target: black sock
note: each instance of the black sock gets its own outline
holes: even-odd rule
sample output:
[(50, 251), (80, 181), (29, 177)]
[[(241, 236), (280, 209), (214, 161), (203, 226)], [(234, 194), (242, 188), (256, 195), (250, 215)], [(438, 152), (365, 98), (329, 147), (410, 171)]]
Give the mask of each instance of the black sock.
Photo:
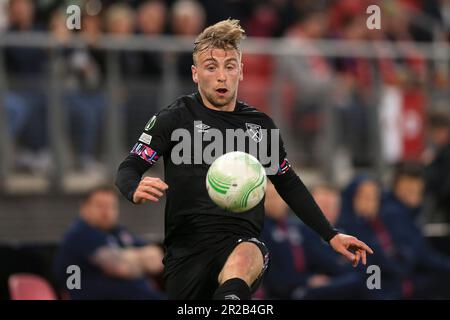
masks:
[(226, 281), (218, 287), (213, 296), (213, 300), (251, 300), (251, 294), (249, 286), (247, 285), (245, 281), (239, 278), (233, 278)]

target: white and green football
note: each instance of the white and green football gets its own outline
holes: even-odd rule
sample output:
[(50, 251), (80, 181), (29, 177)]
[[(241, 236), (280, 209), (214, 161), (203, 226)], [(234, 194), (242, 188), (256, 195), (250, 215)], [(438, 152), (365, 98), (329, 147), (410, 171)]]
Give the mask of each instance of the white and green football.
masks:
[(266, 174), (264, 169), (260, 162), (253, 156), (244, 152), (237, 151), (227, 153), (217, 158), (211, 165), (207, 173), (206, 182), (206, 187), (209, 195), (213, 202), (223, 209), (234, 212), (243, 212), (251, 209), (257, 205), (263, 198), (266, 190)]

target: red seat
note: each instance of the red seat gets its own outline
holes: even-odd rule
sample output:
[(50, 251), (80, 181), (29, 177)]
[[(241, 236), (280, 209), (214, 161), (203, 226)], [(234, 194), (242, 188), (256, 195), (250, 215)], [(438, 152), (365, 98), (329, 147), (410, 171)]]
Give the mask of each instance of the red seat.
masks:
[(11, 300), (57, 300), (56, 294), (48, 282), (43, 278), (39, 276), (31, 274), (22, 273), (20, 274), (14, 274), (10, 276), (8, 280), (10, 295)]

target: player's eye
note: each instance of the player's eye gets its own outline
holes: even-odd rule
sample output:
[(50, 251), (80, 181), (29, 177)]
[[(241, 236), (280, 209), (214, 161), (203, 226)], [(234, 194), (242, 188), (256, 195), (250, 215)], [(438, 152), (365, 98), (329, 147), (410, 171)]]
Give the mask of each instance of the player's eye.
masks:
[(227, 65), (226, 69), (227, 67), (227, 70), (231, 71), (235, 69), (235, 65)]
[(215, 66), (210, 65), (212, 66), (207, 66), (206, 70), (207, 69), (209, 71), (214, 71), (215, 70)]

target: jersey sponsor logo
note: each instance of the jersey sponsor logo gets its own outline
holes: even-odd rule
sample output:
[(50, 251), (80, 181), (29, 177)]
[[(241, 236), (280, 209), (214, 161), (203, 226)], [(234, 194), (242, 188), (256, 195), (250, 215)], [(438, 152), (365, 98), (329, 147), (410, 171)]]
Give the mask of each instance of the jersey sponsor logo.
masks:
[(146, 131), (150, 131), (148, 130), (152, 129), (155, 124), (156, 120), (156, 115), (154, 115), (147, 123), (144, 129)]
[(201, 123), (194, 126), (199, 130), (196, 131), (200, 133), (204, 132), (208, 132), (208, 129), (211, 128), (211, 127), (203, 123)]
[(152, 139), (152, 136), (148, 134), (144, 133), (142, 133), (139, 139), (139, 141), (144, 143), (148, 145), (149, 145)]
[(263, 136), (261, 130), (261, 126), (256, 124), (248, 123), (246, 123), (247, 132), (252, 139), (257, 142), (261, 142)]

